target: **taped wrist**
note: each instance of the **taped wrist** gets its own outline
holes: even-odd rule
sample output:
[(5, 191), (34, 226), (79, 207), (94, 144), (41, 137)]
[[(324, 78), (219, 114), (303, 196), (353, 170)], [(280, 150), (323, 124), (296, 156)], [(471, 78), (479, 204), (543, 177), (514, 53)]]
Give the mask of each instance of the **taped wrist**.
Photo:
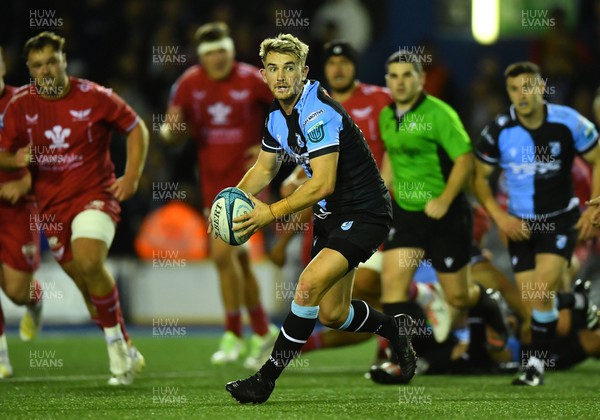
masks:
[(289, 202), (287, 198), (285, 198), (268, 206), (274, 218), (277, 219), (289, 214), (294, 213), (294, 211)]

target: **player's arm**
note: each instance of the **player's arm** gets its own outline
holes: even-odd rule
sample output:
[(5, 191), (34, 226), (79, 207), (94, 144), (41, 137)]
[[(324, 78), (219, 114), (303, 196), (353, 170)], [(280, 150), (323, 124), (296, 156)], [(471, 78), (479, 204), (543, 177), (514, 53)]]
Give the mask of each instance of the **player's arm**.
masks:
[(297, 165), (294, 169), (292, 173), (284, 180), (280, 188), (280, 193), (281, 197), (287, 197), (293, 193), (299, 186), (306, 182), (308, 178), (301, 165)]
[(0, 151), (0, 170), (7, 171), (11, 172), (28, 166), (31, 158), (30, 144), (19, 149), (14, 153), (7, 151)]
[[(312, 169), (312, 177), (299, 187), (289, 196), (283, 200), (272, 205), (272, 211), (275, 217), (278, 217), (299, 211), (312, 206), (333, 193), (335, 187), (336, 181), (339, 152), (334, 152), (316, 157), (310, 160), (310, 164)], [(284, 213), (279, 215), (278, 206)], [(288, 208), (282, 202), (287, 200)]]
[(473, 179), (473, 191), (478, 199), (490, 216), (504, 233), (511, 239), (515, 241), (525, 240), (529, 238), (529, 230), (524, 228), (524, 226), (520, 219), (510, 215), (503, 210), (497, 202), (493, 194), (489, 184), (489, 178), (495, 167), (478, 160), (475, 162), (475, 175)]
[(445, 215), (449, 207), (453, 201), (467, 183), (471, 176), (474, 168), (474, 155), (470, 152), (458, 156), (455, 160), (445, 187), (441, 195), (429, 201), (424, 210), (427, 215), (434, 219), (439, 219)]
[(25, 174), (21, 178), (0, 184), (0, 199), (6, 200), (12, 204), (14, 204), (30, 191), (32, 184), (32, 179), (29, 170), (25, 170)]
[(582, 214), (575, 227), (579, 230), (579, 239), (586, 240), (593, 238), (597, 232), (595, 229), (600, 223), (600, 195), (600, 147), (596, 146), (590, 151), (584, 154), (583, 157), (585, 161), (591, 164), (592, 168), (592, 186), (591, 197), (594, 199), (588, 202), (588, 207)]
[(380, 170), (381, 175), (386, 187), (391, 191), (393, 190), (393, 172), (392, 167), (388, 153), (385, 151), (382, 159), (381, 172)]
[(180, 106), (174, 105), (170, 105), (167, 110), (166, 117), (166, 121), (160, 127), (160, 136), (163, 141), (168, 144), (178, 144), (184, 141), (188, 136), (187, 124), (186, 121), (185, 114)]
[(299, 187), (289, 196), (275, 203), (268, 205), (257, 200), (253, 196), (251, 198), (255, 205), (253, 211), (233, 220), (235, 224), (233, 230), (244, 236), (251, 235), (259, 229), (275, 220), (276, 218), (300, 211), (315, 204), (332, 193), (335, 188), (339, 152), (334, 152), (323, 155), (311, 159), (312, 177)]
[(117, 200), (122, 201), (126, 200), (135, 194), (137, 190), (139, 181), (141, 177), (145, 163), (148, 149), (149, 139), (148, 129), (143, 121), (139, 119), (135, 127), (131, 130), (127, 136), (127, 157), (124, 175), (111, 185), (107, 190), (113, 194)]
[(236, 187), (251, 195), (256, 195), (266, 187), (273, 179), (279, 170), (281, 163), (281, 161), (277, 159), (277, 153), (268, 152), (261, 150), (254, 165), (248, 170)]

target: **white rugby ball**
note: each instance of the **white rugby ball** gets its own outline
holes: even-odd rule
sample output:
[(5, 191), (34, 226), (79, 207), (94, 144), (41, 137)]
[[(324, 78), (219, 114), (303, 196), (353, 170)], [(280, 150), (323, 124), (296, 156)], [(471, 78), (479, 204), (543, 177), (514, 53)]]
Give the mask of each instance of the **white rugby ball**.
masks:
[(233, 246), (241, 245), (249, 240), (249, 236), (241, 236), (232, 230), (233, 226), (232, 220), (253, 210), (254, 205), (248, 196), (240, 189), (234, 187), (230, 187), (221, 191), (215, 198), (211, 207), (210, 216), (211, 214), (212, 227), (218, 236), (225, 242)]

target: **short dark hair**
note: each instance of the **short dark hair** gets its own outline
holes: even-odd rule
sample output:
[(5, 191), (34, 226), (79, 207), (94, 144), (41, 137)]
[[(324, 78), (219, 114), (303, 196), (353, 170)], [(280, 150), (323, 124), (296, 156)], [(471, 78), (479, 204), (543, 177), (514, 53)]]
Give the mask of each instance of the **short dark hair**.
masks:
[(220, 40), (224, 38), (230, 37), (229, 26), (224, 22), (210, 22), (199, 27), (196, 32), (194, 37), (197, 44), (198, 45), (204, 42), (209, 42), (216, 41)]
[(541, 75), (541, 71), (539, 66), (532, 62), (526, 61), (518, 62), (512, 64), (507, 67), (504, 73), (505, 80), (509, 78), (515, 77), (521, 74), (527, 73), (530, 74)]
[(25, 44), (23, 52), (26, 59), (31, 51), (36, 51), (44, 49), (47, 46), (51, 46), (55, 51), (62, 52), (64, 47), (65, 42), (65, 38), (58, 35), (53, 32), (45, 31), (27, 40)]
[(422, 64), (419, 59), (415, 54), (405, 50), (399, 50), (389, 56), (385, 64), (386, 72), (389, 70), (389, 65), (393, 63), (408, 63), (412, 64), (415, 71), (420, 74), (423, 73), (423, 68)]

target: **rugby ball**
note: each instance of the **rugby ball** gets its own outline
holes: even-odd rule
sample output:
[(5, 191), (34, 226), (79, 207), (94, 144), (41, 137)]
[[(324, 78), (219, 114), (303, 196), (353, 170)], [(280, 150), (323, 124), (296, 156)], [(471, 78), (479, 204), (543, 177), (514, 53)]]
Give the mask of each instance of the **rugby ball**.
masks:
[(218, 193), (213, 202), (210, 213), (212, 225), (212, 228), (221, 239), (228, 244), (236, 246), (241, 245), (249, 239), (249, 236), (241, 236), (232, 230), (233, 225), (232, 220), (253, 210), (254, 205), (244, 191), (234, 187), (228, 187)]

